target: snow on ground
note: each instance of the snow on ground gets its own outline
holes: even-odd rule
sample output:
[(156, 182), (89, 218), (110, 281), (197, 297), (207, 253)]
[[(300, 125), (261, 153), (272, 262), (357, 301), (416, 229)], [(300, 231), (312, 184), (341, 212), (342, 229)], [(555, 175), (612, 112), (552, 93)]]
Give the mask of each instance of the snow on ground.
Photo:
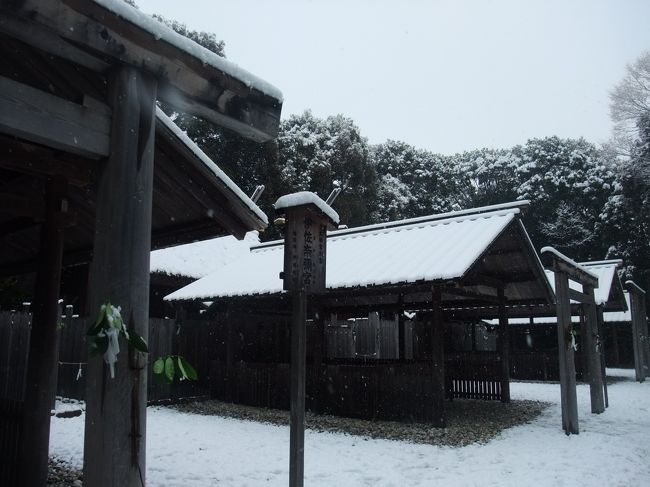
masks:
[[(632, 487), (650, 485), (650, 381), (640, 384), (633, 382), (633, 370), (610, 369), (607, 375), (625, 378), (609, 386), (610, 407), (603, 415), (590, 414), (588, 385), (578, 385), (580, 435), (566, 436), (561, 429), (559, 384), (518, 382), (511, 385), (513, 399), (547, 400), (553, 404), (534, 422), (507, 430), (488, 444), (454, 448), (418, 445), (395, 441), (368, 439), (351, 435), (307, 431), (305, 443), (305, 486), (423, 486), (440, 485), (463, 486), (558, 486), (599, 485)], [(150, 408), (148, 412), (147, 452), (147, 484), (153, 486), (286, 486), (288, 482), (289, 427), (273, 426), (238, 420), (182, 413), (166, 408)], [(80, 467), (82, 463), (84, 416), (67, 419), (52, 418), (51, 454)]]

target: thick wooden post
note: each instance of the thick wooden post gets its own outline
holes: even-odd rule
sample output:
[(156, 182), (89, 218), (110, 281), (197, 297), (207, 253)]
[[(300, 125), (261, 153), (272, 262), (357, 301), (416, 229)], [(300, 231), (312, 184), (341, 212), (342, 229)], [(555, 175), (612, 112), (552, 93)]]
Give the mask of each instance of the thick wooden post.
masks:
[(638, 382), (643, 382), (648, 373), (648, 364), (646, 360), (647, 353), (645, 348), (647, 344), (647, 333), (643, 332), (647, 330), (647, 319), (645, 315), (644, 304), (645, 295), (644, 291), (631, 281), (627, 281), (626, 286), (629, 291), (632, 331), (635, 371), (635, 377)]
[(584, 304), (585, 314), (585, 334), (582, 341), (583, 347), (582, 353), (586, 356), (585, 359), (587, 365), (590, 390), (591, 408), (592, 413), (599, 414), (605, 411), (605, 403), (603, 385), (601, 354), (601, 346), (598, 331), (598, 313), (594, 298), (594, 288), (589, 285), (583, 285), (583, 292), (590, 298), (590, 302)]
[(558, 342), (560, 382), (561, 390), (562, 420), (563, 428), (567, 434), (578, 434), (579, 430), (576, 385), (574, 355), (571, 336), (572, 325), (569, 292), (569, 281), (566, 273), (555, 270), (555, 288), (557, 304)]
[[(121, 313), (126, 325), (147, 340), (149, 324), (149, 258), (151, 247), (151, 230), (156, 84), (154, 79), (131, 67), (121, 67), (110, 73), (108, 89), (109, 103), (112, 109), (112, 119), (110, 155), (99, 174), (97, 192), (94, 249), (89, 282), (90, 317), (96, 316), (102, 303), (110, 301), (112, 305), (121, 307)], [(84, 484), (95, 487), (132, 487), (145, 485), (145, 456), (147, 387), (147, 357), (135, 351), (122, 339), (113, 379), (101, 357), (89, 359), (86, 394), (86, 412), (84, 454)]]
[(326, 283), (326, 259), (327, 229), (338, 223), (338, 215), (313, 193), (299, 193), (282, 197), (275, 203), (276, 211), (286, 216), (284, 252), (283, 288), (292, 293), (290, 389), (290, 462), (289, 483), (290, 487), (302, 487), (304, 483), (304, 429), (306, 374), (306, 317), (307, 297), (325, 293)]
[(508, 320), (505, 306), (506, 304), (505, 293), (503, 288), (498, 288), (498, 310), (499, 318), (498, 347), (501, 364), (501, 402), (510, 402), (510, 386), (509, 382), (510, 372), (510, 364), (509, 360), (510, 352), (510, 345)]
[(588, 309), (587, 304), (582, 303), (579, 307), (580, 311), (579, 322), (579, 329), (578, 352), (577, 354), (580, 358), (579, 362), (581, 371), (581, 382), (590, 383), (589, 353), (585, 346), (588, 339), (589, 332), (588, 317), (587, 319)]
[(604, 322), (603, 309), (602, 305), (597, 307), (598, 334), (600, 338), (600, 351), (601, 373), (605, 405), (605, 409), (609, 407), (608, 394), (607, 384), (606, 365), (606, 358), (605, 354), (606, 346), (606, 342), (604, 332)]
[(432, 393), (433, 421), (434, 426), (442, 428), (446, 427), (445, 402), (445, 369), (444, 346), (444, 320), (442, 308), (442, 295), (440, 287), (434, 286), (432, 293), (432, 381), (433, 389)]
[(306, 316), (306, 298), (304, 288), (293, 293), (292, 300), (291, 345), (290, 390), (290, 487), (302, 487), (304, 483), (304, 433), (306, 374), (305, 370), (306, 340), (305, 320)]
[(67, 182), (63, 179), (56, 178), (47, 182), (46, 195), (46, 210), (45, 221), (41, 229), (40, 244), (34, 296), (32, 325), (27, 367), (22, 421), (19, 443), (18, 476), (21, 486), (38, 487), (45, 485), (47, 479), (50, 424), (50, 412), (56, 385), (58, 365), (58, 322), (60, 318), (59, 297), (66, 207)]

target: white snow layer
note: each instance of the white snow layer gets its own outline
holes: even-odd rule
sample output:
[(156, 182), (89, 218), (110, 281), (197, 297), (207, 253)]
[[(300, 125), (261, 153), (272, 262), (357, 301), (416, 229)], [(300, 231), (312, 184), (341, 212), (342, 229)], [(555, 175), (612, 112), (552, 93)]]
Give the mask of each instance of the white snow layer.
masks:
[(338, 224), (340, 220), (338, 213), (315, 193), (306, 191), (302, 191), (282, 196), (275, 202), (274, 207), (277, 210), (293, 207), (311, 204), (315, 205), (318, 208), (329, 218), (336, 224)]
[(238, 187), (236, 183), (211, 160), (182, 129), (175, 124), (159, 107), (156, 107), (156, 116), (185, 146), (189, 148), (192, 152), (203, 164), (208, 169), (221, 181), (226, 185), (229, 190), (261, 220), (268, 225), (268, 219), (266, 214)]
[(233, 63), (207, 49), (186, 37), (179, 34), (167, 26), (141, 11), (129, 5), (123, 0), (92, 0), (93, 2), (110, 11), (151, 34), (158, 41), (165, 42), (177, 48), (198, 59), (204, 64), (219, 70), (228, 75), (239, 80), (251, 89), (255, 89), (281, 102), (283, 98), (282, 92), (274, 86)]
[[(478, 258), (520, 211), (515, 208), (486, 213), (462, 216), (389, 228), (379, 227), (361, 232), (346, 230), (329, 235), (327, 241), (326, 286), (331, 289), (456, 278), (463, 276)], [(217, 297), (280, 293), (284, 284), (278, 275), (283, 269), (284, 248), (282, 244), (262, 245), (258, 248), (253, 248), (248, 257), (228, 263), (213, 273), (167, 296), (167, 300), (209, 299)]]
[[(566, 436), (561, 428), (560, 384), (538, 383), (511, 383), (512, 398), (547, 401), (553, 404), (531, 423), (508, 429), (487, 444), (455, 448), (424, 445), (307, 430), (305, 441), (305, 484), (312, 487), (351, 486), (395, 487), (429, 487), (434, 485), (519, 487), (532, 485), (539, 487), (608, 485), (614, 487), (646, 486), (650, 477), (650, 445), (647, 440), (650, 429), (650, 381), (641, 384), (632, 382), (629, 370), (608, 369), (608, 375), (622, 375), (627, 379), (609, 386), (610, 407), (601, 415), (590, 414), (589, 389), (588, 385), (578, 385), (580, 435)], [(231, 487), (284, 486), (288, 484), (289, 428), (238, 420), (176, 412), (170, 408), (148, 408), (147, 443), (147, 485), (158, 487), (205, 487), (219, 485)], [(82, 464), (85, 415), (71, 419), (52, 418), (50, 454), (80, 468)]]
[(251, 246), (259, 243), (259, 234), (256, 230), (247, 233), (243, 240), (238, 240), (232, 236), (226, 236), (152, 251), (150, 255), (150, 272), (189, 277), (197, 279), (205, 276), (217, 270), (227, 262), (247, 256)]

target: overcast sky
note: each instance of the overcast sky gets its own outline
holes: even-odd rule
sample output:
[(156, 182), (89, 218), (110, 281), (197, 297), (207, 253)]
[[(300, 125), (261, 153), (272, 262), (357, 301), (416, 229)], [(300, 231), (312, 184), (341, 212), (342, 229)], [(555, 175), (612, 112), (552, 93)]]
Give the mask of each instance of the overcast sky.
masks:
[(141, 10), (182, 21), (190, 28), (212, 32), (225, 41), (227, 58), (282, 89), (284, 95), (283, 118), (310, 108), (320, 118), (339, 113), (352, 118), (372, 144), (392, 138), (445, 154), (482, 147), (507, 147), (524, 142), (529, 138), (554, 135), (585, 138), (596, 143), (607, 141), (611, 131), (608, 92), (625, 74), (625, 66), (650, 47), (650, 0), (489, 1), (341, 0), (306, 1), (246, 0), (136, 0)]

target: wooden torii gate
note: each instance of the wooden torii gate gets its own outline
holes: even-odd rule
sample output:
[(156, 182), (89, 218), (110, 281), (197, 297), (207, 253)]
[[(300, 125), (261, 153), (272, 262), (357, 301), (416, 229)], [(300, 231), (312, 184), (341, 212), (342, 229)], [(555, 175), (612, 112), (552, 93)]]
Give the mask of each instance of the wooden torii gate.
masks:
[[(541, 252), (546, 268), (554, 271), (558, 332), (558, 347), (561, 391), (562, 425), (567, 435), (579, 433), (574, 354), (575, 336), (571, 321), (571, 300), (581, 303), (583, 308), (583, 318), (581, 322), (581, 332), (583, 352), (587, 357), (587, 374), (590, 388), (591, 412), (598, 414), (605, 411), (604, 386), (598, 329), (598, 313), (593, 290), (599, 285), (597, 277), (569, 258), (551, 247), (544, 247)], [(582, 285), (582, 292), (571, 288), (569, 284), (569, 279)]]
[(650, 343), (648, 337), (648, 327), (645, 297), (646, 292), (632, 281), (626, 281), (625, 284), (630, 296), (631, 321), (635, 370), (635, 380), (642, 383), (646, 377), (650, 377)]

